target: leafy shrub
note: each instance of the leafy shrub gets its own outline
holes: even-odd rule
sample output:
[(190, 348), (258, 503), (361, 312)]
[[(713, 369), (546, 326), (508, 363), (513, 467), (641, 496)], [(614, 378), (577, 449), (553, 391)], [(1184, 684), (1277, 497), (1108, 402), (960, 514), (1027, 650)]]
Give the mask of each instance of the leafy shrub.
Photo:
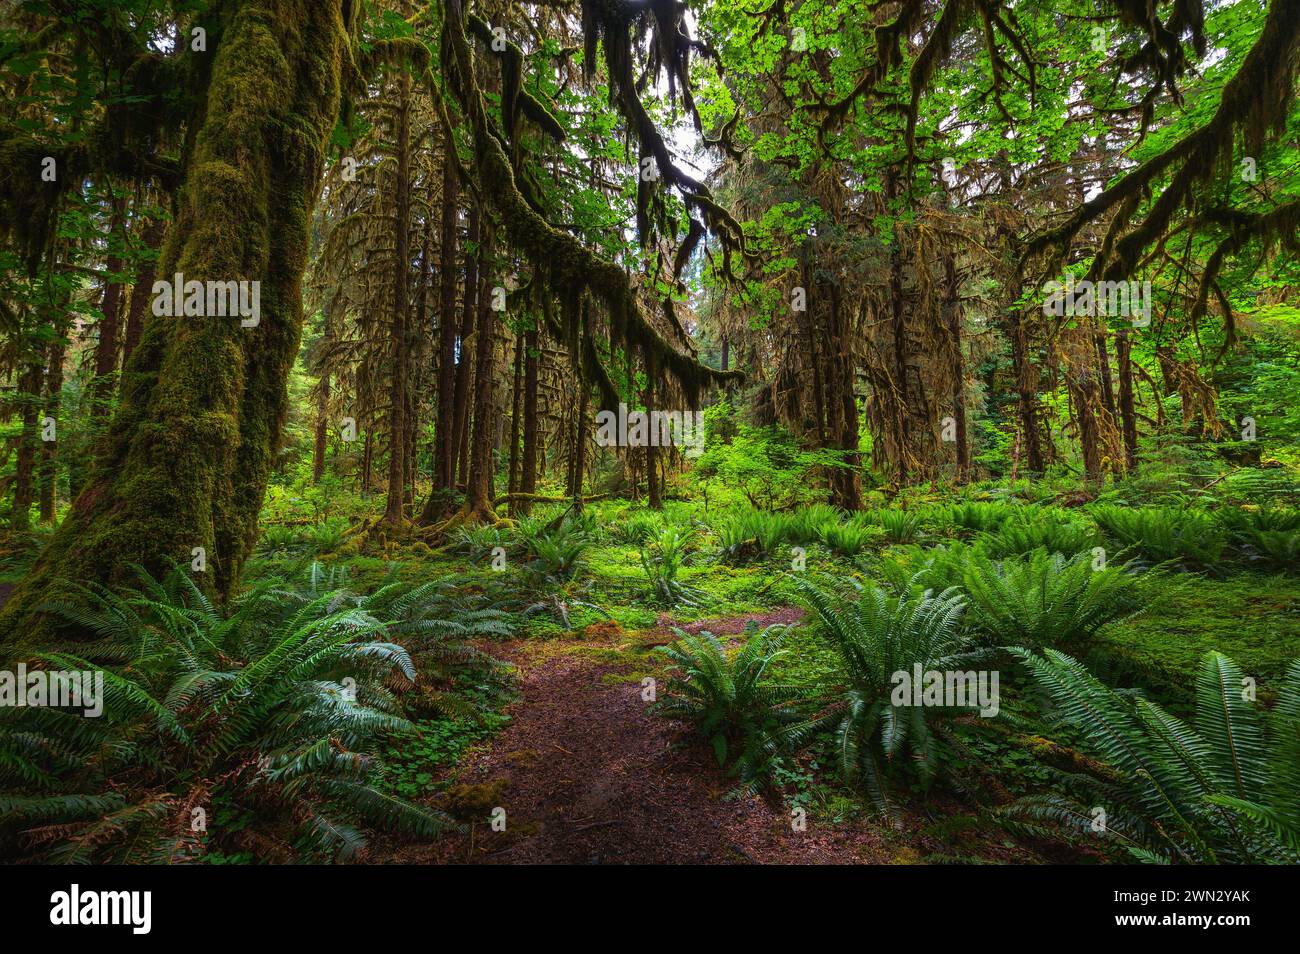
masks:
[(658, 514), (648, 511), (642, 511), (625, 516), (609, 528), (609, 533), (612, 538), (623, 543), (639, 546), (647, 540), (658, 535), (664, 526), (662, 518)]
[(1273, 506), (1252, 510), (1231, 507), (1219, 511), (1216, 515), (1245, 562), (1270, 568), (1295, 572), (1300, 569), (1300, 510)]
[(284, 524), (269, 524), (262, 530), (258, 542), (258, 547), (265, 552), (271, 554), (288, 552), (299, 547), (301, 543), (301, 538), (297, 528), (293, 526)]
[(687, 548), (694, 536), (694, 531), (673, 526), (662, 529), (656, 539), (640, 550), (641, 563), (650, 585), (652, 601), (668, 606), (693, 603), (698, 596), (698, 591), (684, 585), (676, 578), (688, 557)]
[(461, 525), (451, 530), (449, 548), (455, 552), (462, 553), (477, 561), (482, 560), (491, 555), (496, 548), (510, 549), (512, 542), (507, 532), (491, 525)]
[(774, 684), (766, 676), (771, 663), (783, 653), (780, 647), (786, 631), (785, 626), (775, 626), (749, 633), (742, 648), (730, 653), (717, 637), (706, 631), (694, 637), (676, 629), (677, 642), (657, 649), (673, 663), (676, 673), (666, 687), (665, 697), (653, 706), (661, 715), (687, 723), (711, 745), (720, 766), (725, 766), (734, 754), (735, 762), (731, 771), (746, 781), (760, 780), (771, 762), (771, 733), (797, 719), (796, 701), (807, 695), (807, 690)]
[(1132, 508), (1114, 505), (1103, 505), (1092, 508), (1091, 514), (1106, 533), (1126, 547), (1133, 547), (1145, 558), (1154, 562), (1176, 561), (1195, 568), (1213, 568), (1220, 562), (1227, 536), (1214, 519), (1204, 512), (1169, 507), (1151, 508)]
[(844, 523), (828, 523), (821, 528), (821, 541), (830, 549), (841, 555), (848, 556), (856, 556), (881, 540), (885, 536), (882, 528), (859, 519), (855, 519)]
[(894, 706), (894, 673), (912, 673), (917, 664), (924, 670), (963, 670), (989, 654), (972, 646), (959, 625), (965, 603), (956, 591), (892, 594), (870, 585), (853, 597), (834, 594), (803, 578), (792, 581), (799, 602), (811, 612), (838, 654), (841, 668), (837, 679), (844, 687), (819, 716), (784, 729), (776, 738), (777, 747), (801, 747), (824, 732), (833, 731), (844, 782), (864, 788), (876, 808), (883, 813), (891, 811), (885, 777), (878, 756), (882, 754), (891, 766), (911, 765), (924, 786), (931, 783), (958, 744), (943, 723), (970, 710), (965, 708), (934, 706)]
[(882, 509), (872, 512), (871, 519), (884, 529), (887, 540), (891, 543), (900, 544), (914, 542), (921, 525), (921, 514), (916, 510)]
[(770, 555), (786, 540), (792, 521), (789, 515), (756, 510), (748, 510), (730, 516), (722, 521), (717, 528), (720, 549), (722, 557), (735, 563)]
[(1143, 609), (1143, 578), (1126, 566), (1108, 565), (1095, 569), (1092, 556), (1086, 553), (1071, 558), (1039, 549), (1016, 559), (992, 560), (976, 547), (962, 553), (961, 585), (971, 602), (970, 624), (982, 630), (987, 638), (1018, 646), (1075, 645), (1088, 640), (1103, 625), (1132, 617)]
[(584, 556), (590, 545), (590, 539), (586, 527), (580, 522), (566, 517), (555, 529), (532, 532), (524, 539), (527, 554), (531, 558), (524, 570), (535, 583), (562, 583), (571, 579), (582, 564)]
[(1023, 511), (1001, 522), (995, 531), (983, 538), (981, 542), (986, 552), (995, 557), (1024, 554), (1034, 550), (1041, 549), (1070, 556), (1093, 549), (1102, 542), (1096, 530), (1090, 526), (1038, 508)]
[(342, 545), (347, 527), (346, 521), (339, 519), (332, 519), (311, 526), (306, 534), (312, 551), (318, 554), (331, 553), (335, 551)]
[(1247, 562), (1260, 564), (1267, 567), (1294, 572), (1300, 569), (1300, 531), (1274, 530), (1256, 530), (1246, 531), (1240, 547)]
[(822, 539), (822, 533), (827, 526), (843, 524), (844, 516), (837, 508), (825, 503), (811, 505), (795, 511), (788, 519), (784, 536), (787, 543), (799, 545), (807, 545)]
[(197, 807), (243, 816), (249, 824), (211, 829), (216, 850), (237, 851), (252, 845), (269, 859), (352, 857), (365, 842), (359, 823), (430, 837), (444, 827), (442, 816), (383, 793), (368, 782), (383, 738), (410, 730), (390, 687), (413, 684), (417, 674), (406, 649), (390, 641), (390, 622), (369, 612), (365, 600), (338, 591), (288, 595), (275, 580), (260, 585), (223, 613), (178, 569), (160, 583), (140, 570), (141, 588), (117, 594), (102, 588), (81, 589), (79, 601), (50, 608), (99, 638), (80, 647), (85, 656), (126, 663), (109, 669), (69, 653), (44, 653), (38, 659), (47, 668), (104, 672), (104, 714), (93, 720), (57, 707), (0, 708), (0, 843), (12, 848), (24, 831), (23, 847), (57, 862), (171, 862), (197, 859), (215, 846), (191, 829), (191, 810)]
[(1058, 826), (1095, 836), (1093, 806), (1105, 808), (1105, 834), (1114, 847), (1141, 861), (1211, 864), (1238, 863), (1300, 863), (1300, 659), (1291, 665), (1271, 714), (1244, 698), (1242, 672), (1229, 658), (1215, 651), (1205, 656), (1197, 683), (1195, 720), (1188, 725), (1153, 702), (1124, 695), (1104, 685), (1066, 654), (1048, 649), (1045, 659), (1023, 650), (1017, 654), (1055, 705), (1057, 717), (1082, 735), (1084, 749), (1106, 763), (1100, 777), (1073, 775), (1075, 783), (1086, 787), (1085, 799), (1049, 794), (1026, 798), (1004, 813), (1015, 824), (1040, 833)]
[(1020, 512), (1021, 508), (1017, 505), (1000, 502), (965, 502), (949, 507), (948, 518), (951, 525), (973, 533), (985, 533), (994, 531), (1006, 521)]

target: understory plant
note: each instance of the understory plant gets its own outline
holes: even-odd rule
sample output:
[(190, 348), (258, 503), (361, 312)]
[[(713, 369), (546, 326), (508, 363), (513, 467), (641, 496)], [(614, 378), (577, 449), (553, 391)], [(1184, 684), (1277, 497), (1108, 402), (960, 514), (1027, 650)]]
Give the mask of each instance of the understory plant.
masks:
[(693, 603), (700, 595), (697, 590), (684, 584), (677, 577), (689, 558), (689, 547), (695, 536), (694, 530), (672, 525), (663, 529), (639, 550), (640, 560), (649, 584), (651, 601), (668, 606)]
[(889, 775), (913, 772), (923, 788), (929, 786), (949, 764), (976, 762), (950, 730), (951, 719), (971, 715), (976, 706), (895, 704), (896, 674), (903, 673), (963, 671), (992, 655), (974, 644), (960, 626), (965, 604), (957, 590), (892, 593), (873, 585), (853, 585), (853, 593), (835, 592), (800, 577), (792, 582), (798, 601), (809, 611), (840, 659), (839, 686), (823, 701), (820, 713), (780, 732), (771, 743), (778, 751), (802, 748), (826, 732), (832, 732), (841, 774), (847, 784), (865, 791), (874, 807), (883, 814), (890, 814)]
[(431, 838), (446, 824), (440, 814), (393, 797), (371, 783), (382, 741), (411, 730), (396, 693), (416, 685), (416, 668), (406, 649), (391, 640), (394, 625), (422, 628), (419, 593), (389, 591), (373, 606), (343, 590), (289, 594), (279, 580), (264, 581), (224, 610), (214, 606), (184, 571), (176, 568), (161, 582), (139, 569), (139, 588), (115, 592), (99, 587), (79, 588), (75, 598), (48, 608), (96, 638), (73, 651), (41, 653), (29, 662), (46, 669), (102, 672), (104, 684), (103, 715), (95, 719), (62, 707), (0, 708), (0, 845), (6, 851), (59, 862), (170, 862), (202, 860), (216, 846), (225, 853), (250, 852), (269, 860), (353, 858), (366, 842), (367, 826)]
[(1146, 607), (1146, 598), (1155, 585), (1154, 570), (1142, 575), (1128, 565), (1105, 564), (1088, 552), (1069, 557), (1040, 548), (1020, 557), (994, 560), (977, 547), (964, 551), (960, 586), (971, 602), (970, 624), (981, 631), (988, 640), (1016, 646), (1077, 646), (1085, 643), (1104, 625), (1133, 617)]
[(1074, 774), (1069, 782), (1080, 794), (1072, 798), (1058, 792), (1027, 797), (1002, 813), (1013, 825), (1042, 833), (1060, 828), (1096, 838), (1139, 861), (1165, 863), (1300, 863), (1300, 659), (1290, 665), (1271, 712), (1256, 702), (1252, 684), (1231, 659), (1216, 651), (1204, 656), (1196, 684), (1196, 712), (1189, 724), (1152, 701), (1123, 694), (1102, 684), (1077, 660), (1051, 649), (1042, 656), (1020, 649), (1016, 653), (1055, 707), (1054, 715), (1081, 736), (1084, 749), (1104, 764), (1100, 772)]
[(656, 650), (670, 660), (674, 672), (654, 710), (666, 717), (686, 723), (711, 746), (720, 767), (732, 762), (730, 772), (746, 783), (763, 780), (773, 757), (772, 734), (799, 719), (798, 701), (808, 695), (809, 689), (773, 683), (768, 674), (772, 663), (786, 652), (780, 648), (788, 627), (777, 625), (760, 630), (751, 626), (742, 645), (730, 651), (714, 634), (704, 631), (694, 636), (676, 628), (677, 641)]
[(1226, 534), (1212, 516), (1204, 512), (1175, 507), (1134, 508), (1116, 505), (1099, 505), (1091, 509), (1091, 515), (1105, 532), (1126, 548), (1132, 548), (1146, 560), (1154, 563), (1177, 562), (1191, 569), (1213, 570), (1219, 566), (1226, 543)]

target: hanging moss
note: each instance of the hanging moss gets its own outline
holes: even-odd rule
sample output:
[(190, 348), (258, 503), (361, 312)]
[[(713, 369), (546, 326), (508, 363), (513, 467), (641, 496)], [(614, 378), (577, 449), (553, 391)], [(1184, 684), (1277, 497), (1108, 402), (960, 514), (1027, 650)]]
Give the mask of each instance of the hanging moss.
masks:
[[(590, 339), (582, 339), (581, 300), (585, 291), (603, 306), (610, 331), (610, 354), (623, 350), (653, 362), (677, 382), (687, 400), (694, 406), (704, 385), (710, 381), (727, 381), (742, 377), (736, 372), (718, 372), (699, 363), (693, 356), (677, 350), (656, 329), (641, 310), (632, 281), (618, 264), (600, 258), (573, 236), (550, 225), (522, 194), (500, 138), (493, 131), (475, 75), (469, 42), (457, 0), (448, 3), (444, 23), (444, 63), (471, 132), (476, 167), (484, 197), (500, 217), (512, 245), (529, 258), (561, 305), (558, 322), (551, 330), (576, 358), (586, 380), (595, 382), (607, 407), (617, 403), (617, 391), (604, 373)], [(609, 16), (622, 17), (621, 7), (616, 4)]]
[(129, 577), (134, 563), (159, 572), (172, 560), (188, 563), (196, 546), (206, 550), (206, 571), (195, 578), (216, 596), (230, 593), (254, 540), (258, 515), (287, 410), (287, 379), (302, 333), (301, 282), (326, 144), (338, 114), (344, 68), (353, 29), (351, 5), (337, 0), (247, 0), (232, 4), (205, 94), (171, 229), (157, 271), (163, 278), (181, 271), (187, 280), (260, 281), (260, 320), (256, 327), (242, 328), (237, 318), (151, 317), (123, 375), (123, 401), (95, 463), (92, 476), (61, 528), (0, 615), (0, 630), (40, 638), (50, 623), (37, 609), (68, 581), (114, 583)]

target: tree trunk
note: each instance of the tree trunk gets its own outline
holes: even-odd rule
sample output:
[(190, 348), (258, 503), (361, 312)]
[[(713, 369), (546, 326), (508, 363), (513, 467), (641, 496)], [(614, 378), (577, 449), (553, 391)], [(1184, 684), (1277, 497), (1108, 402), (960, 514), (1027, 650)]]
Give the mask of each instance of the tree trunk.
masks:
[(472, 204), (469, 219), (468, 240), (465, 258), (465, 287), (463, 299), (456, 370), (454, 402), (454, 454), (453, 485), (467, 478), (468, 461), (471, 356), (468, 350), (468, 339), (472, 336), (477, 314), (477, 305), (479, 294), (479, 265), (482, 225), (479, 208)]
[[(322, 368), (317, 388), (317, 402), (314, 438), (312, 483), (317, 486), (324, 474), (329, 428), (328, 418), (331, 383), (328, 370)], [(328, 301), (322, 304), (324, 322), (323, 337), (327, 342), (332, 338), (333, 330)]]
[(443, 173), (440, 236), (437, 405), (433, 459), (433, 486), (421, 516), (421, 523), (430, 524), (438, 519), (446, 502), (445, 494), (453, 488), (456, 444), (455, 439), (454, 393), (456, 377), (457, 332), (456, 299), (459, 270), (457, 259), (457, 231), (459, 183), (454, 153), (455, 144), (448, 130), (443, 141)]
[[(122, 361), (125, 368), (141, 337), (149, 307), (153, 297), (152, 290), (156, 274), (157, 260), (154, 254), (149, 254), (137, 270), (129, 305), (123, 343), (123, 354)], [(151, 220), (142, 233), (141, 237), (146, 247), (153, 253), (158, 251), (164, 236), (165, 226), (161, 220)]]
[(832, 504), (851, 512), (862, 508), (859, 444), (859, 419), (855, 389), (856, 368), (848, 332), (844, 326), (841, 290), (837, 284), (827, 286), (829, 310), (828, 317), (828, 428), (834, 447), (843, 454), (840, 464), (831, 471)]
[(521, 422), (523, 399), (524, 336), (522, 329), (514, 338), (514, 354), (511, 396), (512, 401), (509, 444), (507, 495), (511, 497), (509, 510), (513, 514), (516, 510), (514, 495), (519, 492), (519, 477)]
[(491, 255), (492, 239), (490, 227), (483, 223), (482, 228), (481, 255), (482, 281), (477, 310), (475, 337), (475, 365), (473, 399), (473, 428), (467, 487), (466, 511), (476, 518), (489, 518), (493, 516), (490, 483), (494, 437), (494, 340), (497, 313), (493, 306), (488, 265)]
[[(115, 389), (114, 375), (118, 368), (118, 363), (123, 287), (120, 276), (125, 264), (120, 254), (110, 251), (106, 259), (107, 276), (105, 280), (101, 301), (102, 318), (98, 326), (99, 335), (95, 353), (95, 375), (89, 390), (91, 419), (96, 427), (108, 418)], [(125, 199), (114, 197), (111, 202), (109, 243), (123, 242)]]
[(55, 536), (0, 614), (0, 632), (37, 636), (54, 621), (33, 618), (64, 580), (115, 585), (133, 576), (132, 563), (161, 575), (175, 560), (189, 563), (195, 547), (206, 550), (206, 572), (195, 575), (200, 587), (222, 599), (232, 591), (256, 537), (258, 516), (288, 410), (287, 381), (302, 335), (301, 284), (326, 145), (339, 113), (341, 66), (346, 59), (355, 6), (342, 0), (237, 0), (226, 5), (225, 26), (194, 121), (175, 223), (166, 241), (159, 270), (165, 276), (182, 273), (187, 281), (260, 281), (258, 324), (250, 328), (229, 317), (153, 317), (135, 350), (121, 405), (100, 449), (90, 479)]
[[(522, 494), (535, 494), (537, 482), (538, 439), (539, 345), (538, 331), (531, 327), (524, 337), (525, 353), (524, 362), (525, 366), (523, 420), (523, 441), (519, 489)], [(518, 507), (520, 513), (526, 513), (530, 507), (526, 501)]]
[(385, 523), (399, 525), (404, 517), (404, 490), (406, 481), (408, 348), (408, 332), (410, 301), (409, 277), (410, 267), (410, 115), (411, 81), (409, 73), (403, 70), (398, 79), (396, 165), (394, 230), (395, 245), (391, 339), (389, 430), (389, 461)]
[(1131, 342), (1128, 329), (1119, 329), (1116, 338), (1116, 349), (1118, 366), (1119, 386), (1118, 398), (1125, 451), (1126, 472), (1133, 473), (1137, 467), (1137, 425), (1134, 398), (1133, 375), (1131, 355)]
[(1027, 474), (1040, 475), (1044, 470), (1044, 460), (1039, 430), (1036, 377), (1028, 358), (1025, 331), (1023, 321), (1013, 306), (1008, 310), (1005, 332), (1011, 344), (1012, 367), (1016, 385), (1018, 410)]
[(30, 527), (30, 509), (35, 496), (34, 478), (37, 447), (39, 440), (38, 413), (41, 402), (42, 378), (42, 365), (34, 360), (28, 364), (18, 383), (20, 395), (22, 428), (19, 438), (14, 485), (14, 499), (11, 523), (14, 530), (25, 531)]
[(956, 483), (963, 484), (969, 480), (970, 463), (965, 395), (965, 373), (961, 324), (960, 292), (954, 256), (948, 255), (945, 260), (945, 291), (943, 305), (951, 352), (952, 395), (956, 457)]
[(50, 344), (48, 350), (48, 368), (45, 378), (45, 414), (55, 422), (55, 440), (45, 440), (42, 433), (42, 451), (41, 458), (39, 516), (40, 522), (46, 524), (54, 522), (56, 508), (58, 467), (57, 440), (57, 428), (63, 425), (60, 421), (61, 395), (64, 378), (63, 368), (68, 340), (60, 333)]

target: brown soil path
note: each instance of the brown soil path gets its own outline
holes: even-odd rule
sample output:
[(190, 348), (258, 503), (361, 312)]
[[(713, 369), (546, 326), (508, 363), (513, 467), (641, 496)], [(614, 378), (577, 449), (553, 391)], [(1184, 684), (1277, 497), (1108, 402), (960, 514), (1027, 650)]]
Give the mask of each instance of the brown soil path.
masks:
[[(519, 669), (521, 697), (512, 707), (513, 720), (485, 751), (471, 758), (458, 777), (466, 796), (483, 798), (483, 821), (472, 823), (470, 833), (443, 839), (426, 854), (412, 850), (393, 860), (486, 863), (851, 863), (911, 860), (916, 855), (889, 830), (869, 825), (823, 826), (810, 817), (805, 831), (794, 832), (788, 809), (754, 798), (726, 799), (733, 782), (721, 774), (709, 750), (681, 746), (682, 728), (650, 712), (642, 698), (641, 673), (654, 664), (653, 658), (629, 656), (629, 650), (671, 640), (671, 632), (662, 626), (657, 632), (578, 643), (516, 643), (507, 645), (507, 656)], [(798, 610), (693, 625), (719, 634), (740, 632), (751, 618), (761, 625), (798, 619)], [(489, 804), (506, 809), (506, 832), (493, 832), (488, 822)]]

